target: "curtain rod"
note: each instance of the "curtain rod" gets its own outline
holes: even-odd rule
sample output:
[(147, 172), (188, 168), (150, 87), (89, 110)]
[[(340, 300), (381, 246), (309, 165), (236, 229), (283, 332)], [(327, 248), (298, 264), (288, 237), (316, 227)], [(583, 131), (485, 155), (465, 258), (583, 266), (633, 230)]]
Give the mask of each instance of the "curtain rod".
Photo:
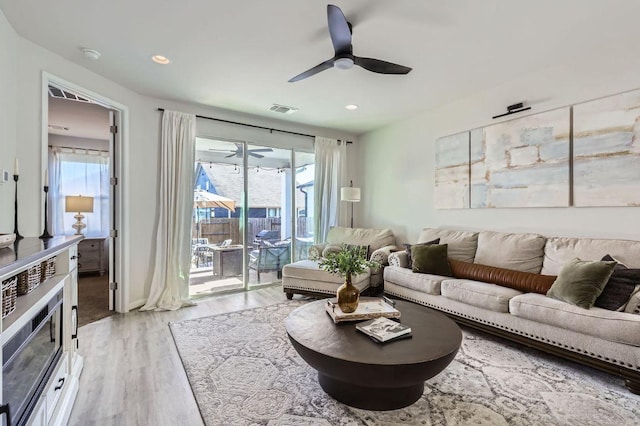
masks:
[(73, 147), (57, 145), (48, 145), (48, 148), (52, 148), (52, 149), (56, 148), (72, 150), (89, 151), (101, 153), (109, 153), (110, 151), (108, 150), (92, 148), (77, 147)]
[[(198, 118), (210, 120), (232, 124), (261, 129), (265, 130), (269, 130), (271, 132), (275, 132), (273, 131), (284, 133), (300, 136), (314, 138), (317, 136), (313, 135), (301, 133), (284, 130), (272, 128), (250, 124), (233, 121), (222, 119), (204, 116), (198, 115), (194, 115)], [(158, 111), (162, 112), (165, 110), (162, 108), (157, 108)], [(352, 141), (343, 141), (348, 144), (352, 144)]]

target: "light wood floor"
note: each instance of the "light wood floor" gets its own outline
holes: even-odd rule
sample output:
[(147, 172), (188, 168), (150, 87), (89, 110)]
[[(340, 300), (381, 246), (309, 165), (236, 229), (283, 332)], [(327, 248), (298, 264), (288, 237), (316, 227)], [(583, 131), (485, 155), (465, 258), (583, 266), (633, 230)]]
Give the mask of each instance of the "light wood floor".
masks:
[(280, 286), (198, 300), (198, 306), (186, 308), (173, 312), (131, 312), (127, 314), (117, 314), (79, 328), (80, 353), (84, 358), (84, 367), (80, 381), (80, 389), (70, 419), (70, 425), (203, 425), (198, 409), (168, 326), (169, 322), (201, 317), (272, 304), (285, 301), (286, 297)]

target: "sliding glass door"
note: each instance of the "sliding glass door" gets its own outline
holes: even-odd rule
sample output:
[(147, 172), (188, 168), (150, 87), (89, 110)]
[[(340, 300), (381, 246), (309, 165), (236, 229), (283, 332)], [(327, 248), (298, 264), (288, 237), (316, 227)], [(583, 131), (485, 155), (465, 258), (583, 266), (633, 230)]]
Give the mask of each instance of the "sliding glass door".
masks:
[(196, 142), (196, 152), (193, 217), (191, 230), (192, 236), (191, 253), (192, 263), (190, 283), (190, 296), (194, 297), (206, 295), (216, 292), (244, 289), (245, 285), (243, 276), (245, 251), (243, 227), (244, 217), (243, 204), (245, 189), (244, 160), (244, 144), (225, 141), (198, 138)]
[(281, 279), (282, 267), (291, 262), (293, 204), (291, 186), (293, 176), (291, 167), (292, 161), (292, 151), (288, 150), (248, 144), (247, 153), (248, 209), (247, 225), (248, 243), (250, 247), (248, 267), (249, 288), (274, 283)]
[(312, 153), (295, 151), (295, 172), (294, 199), (295, 205), (294, 220), (295, 232), (293, 261), (303, 260), (308, 258), (308, 249), (313, 244), (314, 238), (314, 188), (315, 166), (315, 155)]
[(194, 203), (192, 230), (190, 296), (195, 297), (223, 291), (249, 289), (280, 282), (283, 266), (292, 261), (306, 257), (306, 251), (312, 239), (313, 183), (313, 153), (301, 153), (294, 150), (251, 144), (245, 142), (198, 138), (196, 144)]

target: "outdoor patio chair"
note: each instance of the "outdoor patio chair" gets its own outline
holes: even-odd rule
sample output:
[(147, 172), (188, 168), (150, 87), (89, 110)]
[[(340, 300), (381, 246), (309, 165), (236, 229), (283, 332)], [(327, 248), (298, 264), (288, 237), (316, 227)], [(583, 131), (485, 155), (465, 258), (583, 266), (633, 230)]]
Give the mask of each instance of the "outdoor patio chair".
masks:
[(282, 277), (282, 267), (290, 262), (290, 245), (278, 245), (280, 246), (261, 247), (250, 252), (249, 257), (249, 268), (255, 270), (257, 274), (258, 281), (260, 281), (260, 276), (261, 272), (265, 272), (276, 271), (278, 280)]
[(213, 249), (206, 245), (198, 245), (195, 249), (196, 267), (200, 267), (202, 263), (205, 266), (212, 265), (213, 261)]

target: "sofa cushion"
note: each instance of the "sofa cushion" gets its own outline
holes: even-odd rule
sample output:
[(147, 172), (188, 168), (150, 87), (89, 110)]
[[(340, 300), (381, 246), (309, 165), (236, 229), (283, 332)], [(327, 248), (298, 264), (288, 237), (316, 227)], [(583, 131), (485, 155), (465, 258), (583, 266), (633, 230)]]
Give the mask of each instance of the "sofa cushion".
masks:
[(406, 268), (412, 268), (408, 261), (408, 256), (406, 251), (399, 251), (391, 253), (388, 257), (388, 261), (389, 265), (401, 267)]
[(435, 275), (414, 273), (409, 269), (398, 266), (389, 266), (384, 269), (384, 280), (395, 284), (404, 287), (425, 293), (435, 295), (440, 295), (441, 283), (446, 277)]
[(564, 329), (570, 330), (614, 342), (636, 346), (640, 346), (640, 316), (597, 308), (586, 310), (570, 304), (538, 294), (528, 293), (514, 297), (510, 301), (510, 311), (512, 315)]
[(625, 308), (624, 312), (629, 313), (636, 314), (640, 314), (640, 289), (637, 288), (634, 293), (630, 298)]
[(514, 289), (523, 292), (533, 292), (542, 294), (546, 294), (549, 289), (552, 285), (557, 277), (517, 271), (474, 263), (463, 262), (450, 259), (449, 260), (453, 275), (456, 278), (467, 279), (495, 284)]
[(562, 269), (556, 280), (547, 293), (547, 296), (587, 309), (593, 307), (596, 299), (601, 293), (610, 277), (617, 263), (615, 261), (611, 262), (599, 261), (585, 261), (575, 258), (568, 262)]
[(340, 244), (327, 244), (322, 251), (321, 256), (322, 257), (327, 257), (328, 254), (333, 253), (337, 253), (341, 251), (344, 245)]
[[(595, 306), (609, 310), (622, 311), (638, 286), (640, 286), (640, 269), (630, 269), (620, 262), (618, 262), (611, 275), (602, 292), (595, 302)], [(607, 255), (602, 258), (603, 261), (618, 261), (609, 255)]]
[(477, 246), (478, 236), (478, 232), (452, 230), (432, 228), (427, 228), (422, 230), (418, 241), (419, 243), (426, 242), (439, 238), (441, 244), (448, 244), (448, 256), (453, 259), (468, 262), (473, 262)]
[(451, 269), (449, 265), (447, 254), (447, 244), (439, 245), (435, 244), (433, 245), (414, 245), (412, 248), (412, 271), (414, 272), (423, 273), (446, 276), (452, 276)]
[(584, 260), (600, 260), (604, 256), (608, 254), (623, 263), (630, 268), (640, 268), (640, 241), (605, 239), (571, 238), (563, 237), (551, 237), (547, 239), (543, 263), (542, 274), (551, 275), (558, 275), (564, 264), (568, 261), (577, 257)]
[(534, 273), (539, 273), (542, 267), (546, 238), (542, 235), (526, 233), (504, 233), (489, 231), (483, 231), (478, 234), (478, 240), (474, 263), (504, 268), (518, 271)]
[(369, 252), (372, 252), (382, 247), (395, 244), (395, 237), (392, 231), (388, 229), (356, 228), (337, 227), (333, 227), (329, 229), (326, 240), (327, 244), (341, 244), (343, 243), (357, 245), (369, 245)]
[(512, 289), (493, 284), (469, 280), (449, 279), (444, 279), (441, 284), (441, 295), (449, 299), (454, 300), (470, 305), (475, 306), (497, 312), (509, 313), (509, 300), (518, 295), (522, 294), (522, 292)]
[(412, 244), (414, 245), (408, 244), (403, 244), (404, 247), (407, 254), (408, 267), (410, 268), (412, 267), (412, 263), (411, 250), (413, 246), (424, 245), (430, 245), (437, 244), (441, 243), (439, 238), (434, 240), (422, 243)]
[[(336, 274), (329, 273), (319, 267), (319, 262), (317, 261), (307, 259), (299, 261), (283, 266), (282, 271), (283, 277), (316, 281), (336, 283), (344, 283), (344, 278)], [(364, 273), (352, 276), (352, 283), (355, 284), (365, 280), (369, 280), (371, 274), (368, 267)]]

